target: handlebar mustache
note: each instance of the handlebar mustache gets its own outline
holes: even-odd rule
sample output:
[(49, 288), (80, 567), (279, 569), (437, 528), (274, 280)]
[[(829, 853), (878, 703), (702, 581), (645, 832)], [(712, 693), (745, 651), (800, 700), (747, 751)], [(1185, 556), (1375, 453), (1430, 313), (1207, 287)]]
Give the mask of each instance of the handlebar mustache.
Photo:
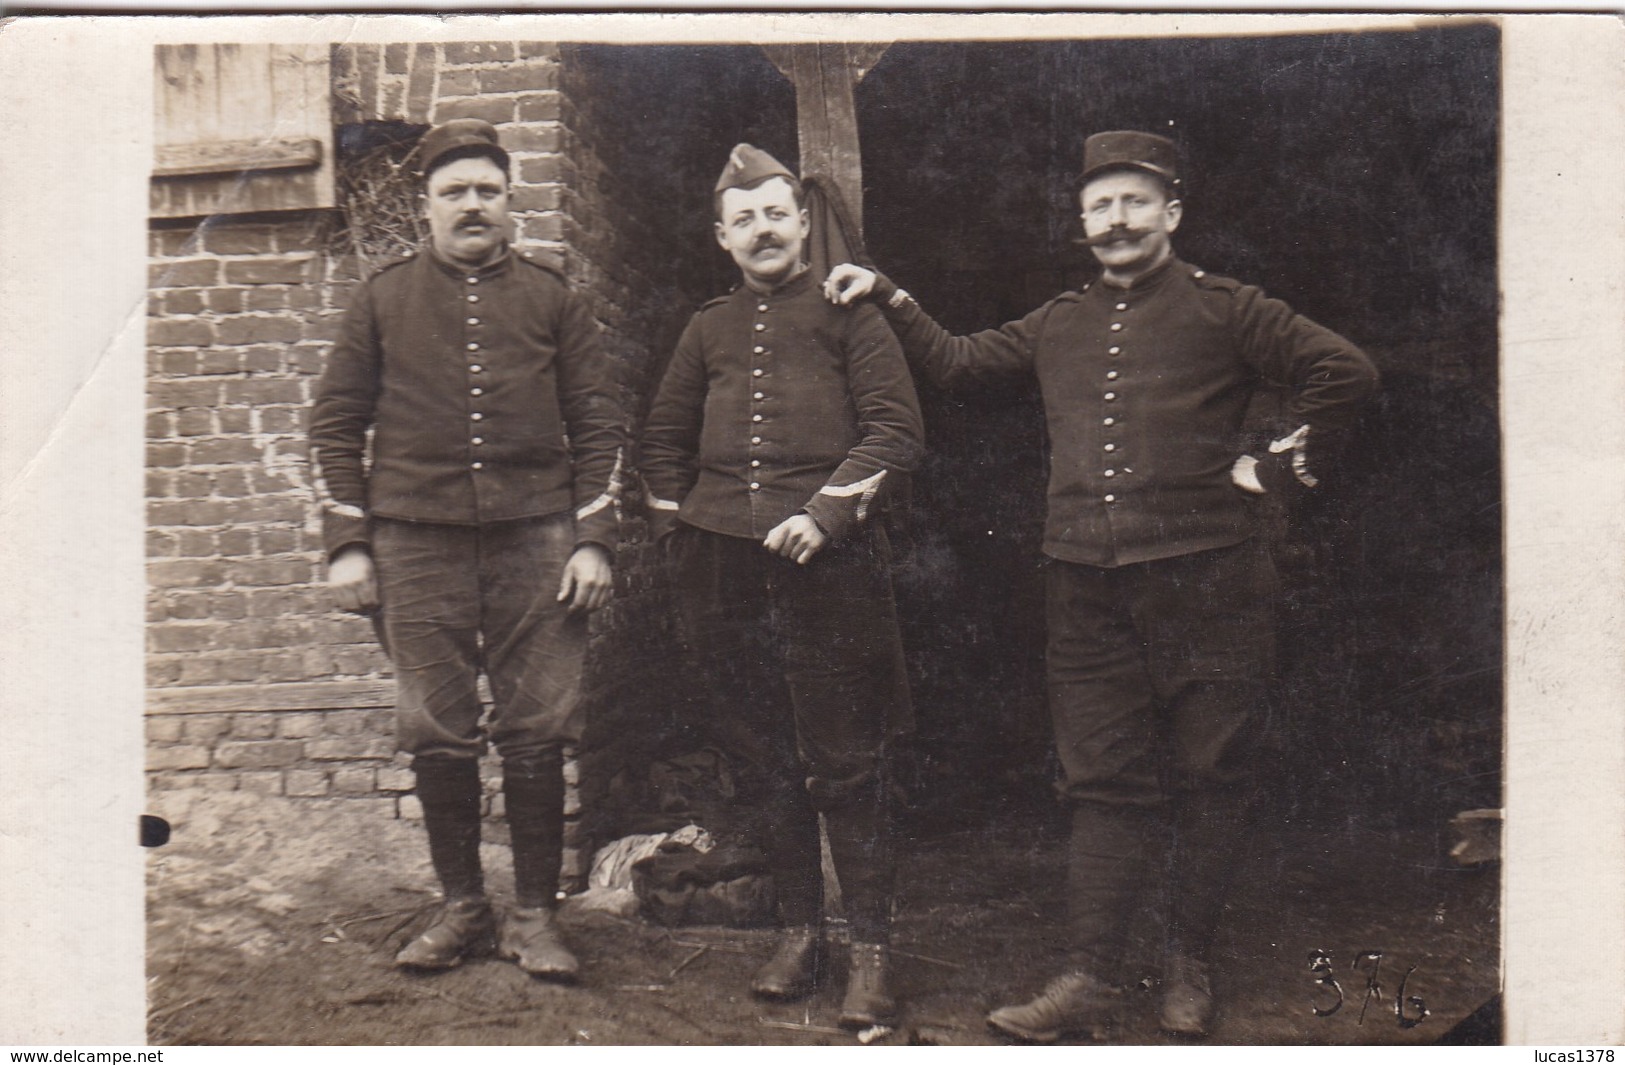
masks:
[(1154, 231), (1147, 229), (1112, 229), (1091, 237), (1075, 238), (1073, 242), (1078, 247), (1092, 247), (1120, 240), (1138, 240)]

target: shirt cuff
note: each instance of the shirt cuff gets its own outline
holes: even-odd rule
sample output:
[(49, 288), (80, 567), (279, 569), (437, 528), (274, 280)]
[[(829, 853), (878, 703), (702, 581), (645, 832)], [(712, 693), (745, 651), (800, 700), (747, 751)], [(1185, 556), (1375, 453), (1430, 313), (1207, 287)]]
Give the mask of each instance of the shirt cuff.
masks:
[(348, 547), (360, 546), (370, 550), (371, 538), (370, 522), (365, 512), (358, 508), (346, 505), (330, 505), (322, 509), (322, 528), (323, 544), (327, 560), (331, 560)]
[(888, 471), (882, 470), (859, 481), (844, 485), (826, 485), (802, 508), (832, 540), (841, 540), (850, 534), (854, 527), (867, 521), (873, 509), (873, 503), (887, 476)]

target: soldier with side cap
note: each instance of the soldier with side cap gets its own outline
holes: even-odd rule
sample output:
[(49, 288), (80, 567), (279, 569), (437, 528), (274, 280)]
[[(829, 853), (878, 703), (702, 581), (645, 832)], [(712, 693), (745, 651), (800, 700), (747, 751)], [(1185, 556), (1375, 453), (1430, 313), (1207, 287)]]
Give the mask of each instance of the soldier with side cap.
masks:
[[(591, 314), (558, 273), (512, 249), (508, 241), (509, 160), (492, 125), (464, 118), (431, 129), (418, 147), (430, 241), (420, 253), (379, 271), (357, 291), (317, 389), (310, 432), (332, 589), (341, 607), (375, 616), (397, 683), (397, 739), (411, 758), (433, 865), (446, 899), (435, 918), (395, 959), (402, 968), (443, 971), (495, 946), (531, 975), (574, 980), (579, 965), (553, 923), (563, 842), (562, 750), (581, 736), (580, 686), (588, 614), (611, 597), (624, 431), (617, 386)], [(517, 906), (498, 924), (486, 894), (480, 857), (482, 790), (478, 761), (490, 741), (501, 753), (505, 812), (511, 831)], [(485, 673), (495, 705), (485, 725), (476, 680)]]
[(810, 229), (799, 181), (769, 154), (743, 143), (735, 148), (715, 188), (716, 239), (740, 268), (744, 284), (701, 307), (680, 339), (646, 421), (641, 457), (654, 527), (672, 572), (675, 597), (712, 697), (707, 726), (736, 769), (743, 834), (765, 850), (774, 879), (784, 931), (775, 955), (756, 974), (751, 987), (758, 996), (789, 1001), (811, 993), (819, 980), (823, 949), (819, 814), (823, 816), (853, 940), (840, 1022), (854, 1029), (895, 1022), (896, 1004), (890, 991), (888, 941), (894, 865), (888, 811), (888, 722), (900, 646), (885, 532), (875, 515), (898, 476), (912, 470), (922, 454), (922, 416), (897, 340), (873, 306), (846, 310), (828, 305), (801, 255)]
[[(1102, 267), (1100, 278), (998, 329), (952, 337), (885, 276), (847, 263), (833, 269), (825, 287), (830, 299), (849, 304), (871, 295), (897, 333), (914, 368), (947, 388), (1002, 374), (1034, 374), (1041, 388), (1051, 453), (1046, 530), (1049, 703), (1072, 823), (1068, 865), (1070, 967), (1030, 1002), (997, 1009), (987, 1019), (997, 1030), (1035, 1042), (1102, 1030), (1120, 1005), (1125, 932), (1171, 846), (1160, 1019), (1163, 1029), (1191, 1037), (1208, 1033), (1215, 1013), (1209, 965), (1239, 838), (1248, 833), (1274, 658), (1276, 575), (1251, 502), (1260, 495), (1312, 492), (1378, 377), (1372, 363), (1353, 344), (1251, 286), (1189, 266), (1175, 255), (1170, 241), (1183, 215), (1175, 143), (1141, 131), (1111, 131), (1087, 138), (1080, 194), (1085, 240)], [(1269, 383), (1292, 390), (1280, 437), (1250, 453), (1242, 421), (1254, 392)]]

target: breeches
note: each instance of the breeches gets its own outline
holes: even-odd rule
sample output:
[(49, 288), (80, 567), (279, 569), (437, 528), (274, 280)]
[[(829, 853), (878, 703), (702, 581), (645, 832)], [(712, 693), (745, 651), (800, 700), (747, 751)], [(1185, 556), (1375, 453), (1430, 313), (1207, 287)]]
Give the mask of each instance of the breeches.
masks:
[[(571, 616), (556, 597), (564, 567), (574, 550), (574, 520), (568, 513), (549, 517), (467, 526), (376, 520), (373, 542), (382, 606), (379, 635), (394, 665), (397, 683), (397, 738), (399, 749), (418, 756), (479, 757), (492, 741), (506, 759), (577, 741), (581, 730), (580, 688), (587, 629), (585, 615)], [(488, 677), (494, 708), (484, 730), (477, 682), (481, 671)]]
[(712, 737), (750, 776), (804, 787), (820, 810), (879, 782), (900, 641), (888, 568), (889, 552), (883, 531), (874, 527), (826, 548), (807, 566), (771, 554), (756, 541), (719, 535), (683, 525), (668, 540), (673, 574), (687, 635), (714, 695), (708, 723)]
[(1274, 666), (1275, 571), (1265, 543), (1257, 537), (1234, 546), (1108, 569), (1052, 560), (1047, 583), (1049, 696), (1066, 800), (1156, 806), (1173, 794), (1238, 784), (1249, 776), (1267, 716), (1268, 685)]

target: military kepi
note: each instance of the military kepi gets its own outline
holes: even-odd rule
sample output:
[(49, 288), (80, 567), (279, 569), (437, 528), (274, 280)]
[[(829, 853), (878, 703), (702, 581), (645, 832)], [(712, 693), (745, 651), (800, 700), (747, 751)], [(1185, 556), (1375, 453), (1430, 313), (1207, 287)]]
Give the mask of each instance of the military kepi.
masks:
[(771, 177), (782, 177), (793, 182), (796, 178), (785, 166), (769, 154), (747, 143), (739, 143), (730, 153), (728, 162), (717, 181), (714, 192), (718, 193), (731, 188), (749, 188)]
[(426, 176), (433, 170), (439, 160), (451, 152), (464, 148), (463, 155), (484, 155), (506, 170), (509, 164), (509, 157), (501, 145), (496, 129), (488, 122), (478, 119), (466, 118), (451, 120), (433, 128), (424, 135), (418, 146), (419, 172)]
[(1091, 135), (1085, 142), (1083, 168), (1080, 180), (1085, 181), (1105, 170), (1125, 167), (1143, 170), (1159, 176), (1171, 185), (1178, 185), (1177, 162), (1177, 147), (1173, 141), (1155, 134), (1139, 131), (1107, 131)]

